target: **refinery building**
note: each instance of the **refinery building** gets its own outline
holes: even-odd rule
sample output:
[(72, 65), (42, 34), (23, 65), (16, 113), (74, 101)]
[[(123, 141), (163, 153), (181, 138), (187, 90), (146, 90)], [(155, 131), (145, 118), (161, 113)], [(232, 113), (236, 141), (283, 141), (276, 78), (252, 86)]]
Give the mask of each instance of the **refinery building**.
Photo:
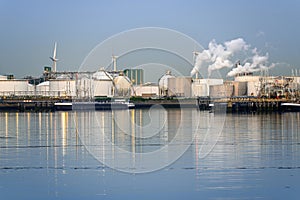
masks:
[(89, 100), (98, 98), (113, 97), (124, 97), (128, 98), (132, 96), (146, 98), (162, 98), (166, 97), (189, 98), (205, 97), (222, 98), (227, 98), (241, 96), (266, 97), (270, 98), (283, 97), (293, 97), (297, 96), (300, 85), (300, 78), (295, 76), (286, 77), (243, 75), (237, 76), (231, 81), (220, 79), (206, 79), (194, 78), (186, 76), (181, 76), (177, 77), (173, 75), (171, 71), (167, 71), (156, 83), (143, 83), (144, 74), (143, 69), (127, 69), (123, 71), (114, 72), (110, 72), (103, 69), (93, 72), (52, 72), (47, 68), (41, 78), (37, 79), (17, 79), (12, 76), (0, 75), (0, 95), (2, 98), (13, 97), (47, 97), (79, 99), (84, 99)]
[(284, 76), (268, 76), (262, 75), (256, 76), (251, 73), (237, 74), (233, 80), (213, 79), (208, 79), (198, 78), (197, 73), (195, 78), (190, 76), (174, 76), (171, 71), (168, 71), (159, 78), (156, 83), (144, 83), (144, 70), (135, 67), (117, 71), (116, 56), (113, 56), (113, 63), (114, 69), (109, 71), (102, 68), (96, 71), (90, 72), (61, 72), (56, 70), (56, 63), (58, 60), (56, 57), (56, 43), (55, 45), (53, 55), (51, 59), (53, 63), (52, 67), (44, 67), (43, 75), (39, 78), (28, 77), (21, 79), (17, 79), (12, 75), (0, 75), (0, 98), (28, 98), (32, 97), (39, 98), (78, 99), (88, 101), (97, 99), (118, 97), (125, 98), (135, 97), (146, 98), (164, 98), (168, 97), (187, 98), (209, 97), (216, 98), (226, 98), (246, 96), (273, 98), (295, 98), (299, 96), (300, 77), (296, 76), (282, 77)]

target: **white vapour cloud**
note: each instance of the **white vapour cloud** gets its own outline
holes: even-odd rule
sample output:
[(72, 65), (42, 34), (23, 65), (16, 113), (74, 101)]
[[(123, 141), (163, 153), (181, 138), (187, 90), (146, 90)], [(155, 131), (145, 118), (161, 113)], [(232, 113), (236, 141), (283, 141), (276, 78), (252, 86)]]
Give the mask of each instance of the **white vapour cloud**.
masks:
[(249, 47), (251, 47), (247, 44), (246, 43), (242, 38), (240, 38), (226, 42), (225, 43), (226, 48), (228, 51), (233, 53), (236, 52), (244, 50), (248, 50)]
[(234, 68), (226, 75), (229, 76), (234, 76), (241, 73), (249, 73), (256, 72), (262, 70), (273, 68), (275, 65), (273, 62), (271, 65), (267, 66), (269, 56), (267, 52), (266, 55), (263, 56), (258, 54), (257, 50), (256, 48), (252, 50), (253, 55), (251, 60), (250, 62), (246, 62), (244, 65), (240, 65), (240, 64), (235, 68)]
[[(211, 41), (208, 46), (208, 49), (203, 50), (202, 52), (198, 52), (193, 70), (191, 72), (191, 76), (200, 71), (201, 67), (204, 65), (208, 65), (208, 74), (211, 75), (212, 71), (217, 70), (224, 68), (232, 68), (235, 64), (232, 60), (234, 55), (238, 54), (236, 53), (246, 52), (250, 49), (250, 45), (245, 42), (243, 38), (238, 38), (230, 41), (226, 41), (224, 44), (219, 44), (214, 40)], [(255, 48), (251, 50), (253, 56), (247, 60), (251, 60), (243, 65), (239, 65), (227, 74), (229, 76), (234, 76), (239, 73), (248, 72), (253, 72), (258, 71), (261, 69), (272, 67), (273, 66), (266, 66), (268, 59), (268, 53), (263, 56), (259, 55), (257, 49)]]

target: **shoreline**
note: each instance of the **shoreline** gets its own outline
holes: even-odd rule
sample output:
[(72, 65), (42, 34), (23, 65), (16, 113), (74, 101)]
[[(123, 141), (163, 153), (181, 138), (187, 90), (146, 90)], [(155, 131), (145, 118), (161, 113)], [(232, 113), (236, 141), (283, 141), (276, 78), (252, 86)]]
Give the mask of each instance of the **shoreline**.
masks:
[[(130, 101), (135, 105), (134, 109), (148, 109), (154, 106), (158, 107), (169, 108), (192, 108), (202, 110), (211, 110), (216, 112), (222, 110), (226, 109), (226, 113), (243, 113), (276, 112), (280, 112), (284, 111), (281, 105), (283, 103), (292, 103), (296, 102), (291, 100), (285, 99), (268, 99), (252, 97), (238, 97), (234, 98), (218, 99), (202, 98), (198, 98), (178, 99), (174, 98), (164, 99), (131, 99)], [(68, 98), (61, 99), (51, 98), (45, 98), (41, 99), (35, 98), (30, 99), (0, 99), (0, 112), (5, 112), (9, 111), (14, 112), (56, 112), (54, 104), (58, 102), (72, 102), (72, 99)], [(81, 102), (89, 102), (83, 100)], [(213, 104), (213, 108), (209, 106)]]

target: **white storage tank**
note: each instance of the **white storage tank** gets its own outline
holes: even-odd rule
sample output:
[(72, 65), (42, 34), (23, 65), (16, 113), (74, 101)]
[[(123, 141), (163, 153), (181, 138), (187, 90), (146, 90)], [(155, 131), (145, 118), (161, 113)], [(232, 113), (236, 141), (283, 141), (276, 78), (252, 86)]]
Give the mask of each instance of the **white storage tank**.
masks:
[(143, 98), (157, 97), (159, 94), (159, 90), (158, 85), (150, 84), (146, 84), (144, 85), (137, 85), (133, 87), (132, 96), (145, 97)]
[(195, 97), (205, 97), (209, 96), (208, 90), (208, 85), (205, 83), (201, 83), (200, 79), (193, 79), (192, 84), (192, 96)]
[(81, 73), (80, 75), (79, 73), (76, 81), (76, 97), (82, 99), (88, 98), (92, 98), (94, 94), (93, 89), (93, 80), (91, 76), (90, 78), (90, 75), (85, 73)]
[(246, 96), (248, 95), (247, 90), (247, 82), (235, 82), (233, 83), (234, 87), (234, 96)]
[(120, 76), (115, 77), (113, 81), (114, 82), (115, 90), (114, 95), (117, 96), (130, 96), (131, 92), (131, 83), (128, 77), (124, 76), (124, 75), (122, 72), (118, 75)]
[(255, 76), (249, 75), (251, 76), (236, 76), (234, 80), (234, 81), (239, 82), (247, 82), (251, 81), (255, 82), (259, 82), (260, 78), (260, 76)]
[(168, 84), (169, 94), (170, 96), (185, 97), (191, 97), (191, 88), (192, 78), (190, 77), (171, 77), (173, 78), (168, 78)]
[(36, 95), (43, 96), (50, 96), (49, 93), (49, 83), (50, 85), (49, 81), (44, 81), (46, 82), (43, 82), (37, 85), (36, 88)]
[(103, 70), (100, 70), (93, 74), (93, 88), (94, 92), (93, 96), (96, 97), (109, 97), (113, 96), (113, 79), (111, 75), (107, 73)]
[(223, 84), (221, 85), (211, 85), (209, 91), (210, 89), (210, 97), (215, 98), (228, 98), (232, 96), (233, 94), (233, 85), (231, 84)]
[(27, 89), (29, 89), (29, 85), (28, 80), (22, 79), (8, 79), (6, 80), (0, 80), (0, 95), (3, 96), (12, 96), (10, 95), (19, 96), (24, 96), (29, 95), (30, 91)]
[(1, 75), (0, 76), (0, 80), (7, 80), (7, 76)]
[(293, 82), (296, 83), (300, 84), (300, 77), (296, 76), (295, 77), (291, 77), (293, 78)]
[(27, 95), (31, 96), (36, 95), (35, 89), (36, 91), (36, 86), (28, 83), (27, 88)]
[(210, 86), (213, 85), (222, 85), (224, 81), (222, 80), (224, 79), (199, 79), (200, 81), (200, 83), (207, 84)]
[(168, 80), (169, 78), (173, 78), (176, 77), (172, 75), (170, 70), (168, 70), (165, 75), (164, 75), (160, 78), (158, 84), (159, 82), (159, 95), (162, 96), (169, 96), (169, 89)]
[(61, 97), (72, 96), (76, 96), (76, 91), (75, 80), (65, 79), (53, 79), (49, 80), (49, 94), (50, 96)]
[(247, 90), (248, 96), (256, 96), (254, 97), (258, 96), (260, 89), (260, 84), (261, 86), (260, 82), (249, 81), (248, 83), (247, 81)]
[(232, 97), (234, 94), (234, 90), (233, 81), (226, 81), (224, 82), (225, 90), (225, 96), (228, 97)]
[(211, 85), (210, 87), (209, 85), (210, 97), (215, 98), (220, 98), (225, 96), (224, 92), (225, 90), (225, 86), (223, 85)]
[(193, 84), (192, 87), (192, 95), (195, 97), (205, 97), (209, 96), (208, 89), (208, 88), (207, 84)]

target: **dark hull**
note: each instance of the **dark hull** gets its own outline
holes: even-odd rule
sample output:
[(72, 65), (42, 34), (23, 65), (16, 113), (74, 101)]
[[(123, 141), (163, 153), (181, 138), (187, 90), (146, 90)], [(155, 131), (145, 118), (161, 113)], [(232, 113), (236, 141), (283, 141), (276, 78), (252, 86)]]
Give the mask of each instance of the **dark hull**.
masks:
[(300, 112), (300, 104), (292, 103), (283, 103), (281, 106), (283, 112)]
[(59, 104), (55, 104), (55, 110), (58, 111), (75, 111), (94, 110), (118, 110), (124, 109), (128, 109), (132, 108), (127, 105), (129, 104), (121, 103), (108, 103), (88, 102), (72, 102), (74, 103)]
[(71, 106), (65, 105), (55, 105), (55, 110), (58, 111), (71, 111), (72, 109), (72, 104)]

